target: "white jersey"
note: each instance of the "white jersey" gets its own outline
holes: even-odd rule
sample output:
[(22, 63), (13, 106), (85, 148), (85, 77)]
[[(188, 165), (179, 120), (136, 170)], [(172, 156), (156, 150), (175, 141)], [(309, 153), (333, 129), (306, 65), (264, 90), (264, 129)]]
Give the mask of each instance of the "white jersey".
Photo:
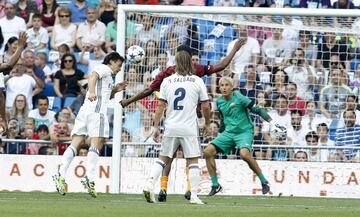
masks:
[(196, 109), (199, 99), (201, 102), (209, 100), (206, 87), (202, 79), (195, 75), (187, 76), (181, 76), (177, 74), (173, 74), (163, 80), (160, 89), (160, 95), (159, 99), (167, 102), (167, 109), (165, 123), (165, 129), (164, 136), (173, 137), (196, 136), (198, 135), (197, 120)]
[(96, 82), (95, 92), (96, 96), (96, 100), (92, 101), (91, 102), (88, 98), (89, 94), (89, 91), (87, 91), (84, 103), (82, 106), (81, 110), (84, 110), (88, 112), (93, 112), (106, 114), (107, 113), (107, 109), (110, 99), (111, 92), (114, 86), (112, 76), (112, 71), (107, 65), (101, 64), (94, 67), (93, 71), (94, 71), (98, 74), (99, 78)]

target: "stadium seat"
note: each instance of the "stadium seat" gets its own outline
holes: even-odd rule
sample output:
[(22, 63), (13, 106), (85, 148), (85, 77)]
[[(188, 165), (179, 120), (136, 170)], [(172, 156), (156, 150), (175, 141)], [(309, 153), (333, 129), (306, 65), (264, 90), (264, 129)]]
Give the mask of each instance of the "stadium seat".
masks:
[(61, 107), (61, 98), (59, 97), (48, 97), (49, 99), (49, 109), (52, 111), (56, 112), (60, 111)]
[(71, 105), (74, 100), (77, 98), (75, 97), (66, 97), (64, 102), (63, 107), (67, 107)]
[(55, 96), (54, 88), (54, 84), (52, 83), (45, 83), (45, 86), (42, 93), (43, 94), (49, 97)]

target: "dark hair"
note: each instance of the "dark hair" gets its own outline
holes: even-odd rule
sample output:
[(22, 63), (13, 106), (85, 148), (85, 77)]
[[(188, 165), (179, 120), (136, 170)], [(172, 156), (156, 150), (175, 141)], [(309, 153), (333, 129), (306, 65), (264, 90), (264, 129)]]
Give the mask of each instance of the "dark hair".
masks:
[(76, 70), (77, 68), (76, 59), (74, 55), (72, 54), (66, 53), (66, 55), (65, 53), (61, 59), (61, 61), (60, 68), (63, 69), (65, 68), (65, 58), (70, 56), (71, 57), (73, 62), (72, 63), (72, 68)]
[(280, 71), (284, 73), (284, 77), (285, 77), (284, 83), (287, 84), (289, 81), (289, 77), (288, 75), (285, 71), (278, 69), (272, 73), (271, 78), (271, 84), (274, 85), (275, 85), (275, 78), (276, 74)]
[(278, 94), (280, 95), (276, 98), (276, 102), (277, 101), (281, 98), (285, 99), (288, 104), (288, 97), (287, 96), (283, 94)]
[(291, 116), (295, 114), (299, 114), (301, 117), (301, 111), (298, 109), (293, 109), (295, 110), (291, 110), (290, 114), (291, 112)]
[[(59, 5), (57, 4), (56, 0), (52, 0), (54, 1), (51, 9), (51, 13), (54, 14), (56, 10)], [(42, 10), (42, 14), (46, 14), (47, 13), (47, 9), (48, 9), (46, 4), (45, 1), (42, 1), (42, 5), (43, 9)]]
[(289, 82), (286, 86), (292, 85), (295, 86), (296, 90), (297, 88), (297, 84), (293, 82)]
[(40, 125), (39, 125), (36, 131), (38, 132), (43, 131), (47, 131), (45, 132), (49, 133), (49, 129), (47, 125), (43, 124), (42, 124)]
[(39, 102), (39, 100), (46, 100), (49, 105), (49, 100), (47, 96), (45, 95), (39, 95), (37, 98), (37, 105)]
[(318, 105), (316, 101), (311, 100), (307, 100), (309, 101), (306, 101), (306, 106), (310, 103), (314, 103), (315, 104), (315, 108), (317, 108)]
[(306, 141), (308, 138), (316, 138), (317, 142), (319, 139), (319, 137), (315, 131), (310, 131), (312, 132), (307, 133), (305, 137)]
[(13, 44), (14, 42), (18, 41), (18, 38), (14, 36), (12, 37), (10, 37), (6, 43), (5, 46), (4, 50), (5, 52), (8, 51), (9, 47), (9, 45)]
[(0, 46), (1, 48), (4, 42), (4, 38), (2, 33), (2, 29), (0, 26)]
[(111, 59), (112, 61), (116, 61), (120, 60), (121, 62), (125, 62), (125, 58), (118, 53), (116, 52), (112, 52), (107, 55), (105, 57), (103, 61), (103, 65), (104, 63), (105, 65), (110, 63)]
[(328, 132), (329, 130), (329, 129), (326, 123), (321, 123), (317, 125), (317, 128), (321, 127), (325, 127), (327, 130)]
[(184, 51), (186, 51), (191, 57), (192, 55), (192, 49), (187, 45), (184, 44), (177, 47), (177, 52)]
[(356, 95), (352, 94), (351, 94), (347, 96), (346, 100), (347, 102), (349, 98), (353, 98), (356, 104), (358, 100), (358, 97)]
[(294, 158), (296, 158), (297, 154), (305, 154), (306, 155), (306, 159), (308, 159), (308, 155), (306, 151), (300, 150), (298, 151), (294, 154)]
[(35, 13), (32, 18), (33, 19), (37, 18), (41, 20), (41, 15), (39, 13)]
[(38, 153), (38, 155), (48, 155), (48, 150), (52, 148), (49, 146), (42, 146), (44, 147), (40, 147)]
[(356, 114), (355, 110), (349, 109), (348, 109), (344, 111), (343, 114), (343, 118), (345, 118), (346, 111), (347, 112), (352, 112), (355, 116), (356, 118)]

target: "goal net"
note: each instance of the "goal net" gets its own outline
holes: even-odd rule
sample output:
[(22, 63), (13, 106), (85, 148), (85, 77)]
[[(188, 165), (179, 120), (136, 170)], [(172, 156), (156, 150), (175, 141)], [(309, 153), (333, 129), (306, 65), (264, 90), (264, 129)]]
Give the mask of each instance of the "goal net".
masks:
[[(139, 45), (145, 50), (145, 57), (141, 63), (134, 65), (128, 61), (119, 77), (129, 82), (124, 97), (130, 98), (148, 86), (162, 70), (175, 64), (176, 48), (184, 43), (193, 49), (193, 63), (220, 67), (234, 48), (237, 39), (247, 39), (246, 44), (237, 52), (228, 66), (218, 72), (203, 77), (211, 99), (212, 111), (212, 132), (206, 137), (199, 131), (201, 144), (206, 144), (218, 135), (219, 121), (216, 109), (216, 99), (220, 94), (218, 83), (220, 76), (231, 76), (235, 82), (235, 88), (248, 97), (257, 105), (266, 109), (271, 115), (275, 122), (287, 128), (287, 138), (283, 140), (272, 135), (270, 125), (257, 116), (252, 116), (254, 123), (254, 156), (259, 160), (274, 160), (283, 161), (301, 159), (295, 154), (305, 152), (307, 161), (341, 161), (360, 157), (355, 149), (345, 149), (340, 152), (331, 149), (311, 147), (307, 137), (316, 138), (316, 146), (332, 146), (336, 137), (336, 130), (344, 126), (343, 112), (347, 109), (356, 109), (360, 83), (360, 57), (359, 53), (360, 41), (360, 14), (348, 10), (284, 9), (227, 8), (205, 7), (159, 7), (122, 5), (119, 10), (117, 50), (124, 54), (131, 45)], [(158, 157), (159, 147), (152, 139), (152, 131), (151, 127), (155, 114), (158, 92), (154, 92), (152, 95), (130, 105), (122, 110), (123, 114), (121, 125), (121, 138), (116, 139), (114, 133), (114, 143), (122, 141), (122, 157), (128, 158), (120, 167), (126, 171), (127, 166), (136, 170), (135, 175), (144, 178), (148, 171), (143, 165), (152, 161), (151, 157)], [(239, 159), (239, 151), (235, 149), (227, 156), (218, 155), (218, 158)], [(198, 123), (200, 127), (204, 126), (204, 119), (199, 108), (198, 113)], [(185, 166), (183, 161), (176, 161), (181, 166), (172, 166), (182, 173)], [(186, 185), (174, 186), (172, 191), (177, 192)], [(130, 183), (121, 175), (122, 187)], [(171, 178), (178, 176), (185, 180), (184, 176), (174, 172)], [(355, 96), (353, 102), (349, 96)]]

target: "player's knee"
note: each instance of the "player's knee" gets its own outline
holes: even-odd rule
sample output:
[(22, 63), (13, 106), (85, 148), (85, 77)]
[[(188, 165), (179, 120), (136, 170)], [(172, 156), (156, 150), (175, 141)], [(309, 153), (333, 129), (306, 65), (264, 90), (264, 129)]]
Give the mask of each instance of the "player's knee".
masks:
[(245, 160), (243, 161), (247, 161), (251, 160), (252, 157), (250, 151), (247, 149), (241, 149), (240, 151), (240, 155), (241, 159)]
[(207, 146), (204, 150), (204, 156), (205, 158), (209, 158), (213, 157), (216, 153), (216, 150), (214, 146), (210, 144), (210, 145)]

